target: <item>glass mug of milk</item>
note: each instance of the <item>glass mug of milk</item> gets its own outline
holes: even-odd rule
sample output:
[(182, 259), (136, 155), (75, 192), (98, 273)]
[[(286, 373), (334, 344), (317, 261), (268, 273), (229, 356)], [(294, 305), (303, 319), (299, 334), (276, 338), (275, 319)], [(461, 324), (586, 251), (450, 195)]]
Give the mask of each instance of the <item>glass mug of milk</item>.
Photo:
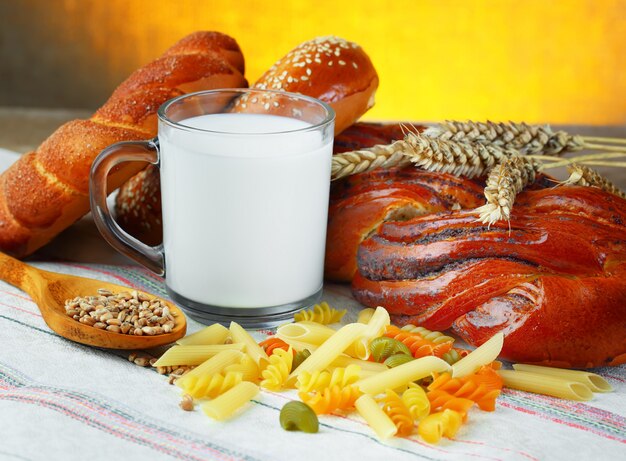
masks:
[[(164, 103), (158, 110), (158, 137), (150, 141), (118, 143), (105, 149), (93, 163), (90, 180), (92, 213), (97, 226), (111, 246), (164, 277), (168, 295), (193, 318), (206, 323), (236, 321), (247, 327), (272, 326), (287, 319), (296, 311), (317, 303), (322, 295), (323, 271), (334, 124), (334, 112), (328, 105), (318, 100), (297, 94), (253, 89), (223, 89), (184, 95)], [(145, 245), (122, 230), (111, 216), (106, 202), (108, 173), (118, 164), (130, 161), (146, 161), (157, 165), (160, 171), (162, 206), (163, 244), (155, 247)]]

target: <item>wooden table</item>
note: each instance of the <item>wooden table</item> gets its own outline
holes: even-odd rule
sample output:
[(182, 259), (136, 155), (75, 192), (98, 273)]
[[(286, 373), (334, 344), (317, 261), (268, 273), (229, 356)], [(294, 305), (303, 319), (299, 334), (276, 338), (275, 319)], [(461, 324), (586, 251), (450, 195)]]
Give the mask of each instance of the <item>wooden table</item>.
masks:
[[(0, 147), (24, 153), (34, 149), (62, 123), (75, 118), (86, 118), (90, 116), (91, 112), (83, 110), (50, 109), (31, 109), (7, 107), (0, 107)], [(626, 125), (614, 126), (554, 125), (553, 129), (563, 129), (571, 133), (593, 136), (617, 137), (626, 138)], [(598, 167), (597, 170), (606, 176), (623, 190), (626, 190), (626, 168), (614, 168)], [(563, 177), (563, 171), (554, 173), (558, 177)]]

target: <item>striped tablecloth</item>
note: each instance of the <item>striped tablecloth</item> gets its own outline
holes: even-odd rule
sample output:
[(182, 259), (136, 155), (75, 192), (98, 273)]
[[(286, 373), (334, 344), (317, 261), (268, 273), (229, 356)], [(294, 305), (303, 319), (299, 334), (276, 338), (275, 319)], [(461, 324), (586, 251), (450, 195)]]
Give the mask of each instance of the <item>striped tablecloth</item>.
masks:
[[(444, 439), (440, 445), (431, 446), (414, 435), (381, 443), (358, 415), (320, 417), (320, 433), (310, 434), (282, 431), (278, 420), (279, 410), (295, 393), (261, 392), (244, 413), (226, 423), (213, 422), (199, 410), (185, 412), (180, 409), (178, 388), (168, 385), (167, 379), (149, 368), (142, 368), (127, 361), (125, 353), (91, 348), (65, 340), (54, 333), (46, 326), (33, 302), (19, 290), (0, 281), (0, 460), (83, 460), (140, 459), (239, 460), (400, 460), (418, 459), (435, 460), (465, 459), (504, 460), (580, 459), (611, 460), (626, 459), (626, 366), (596, 370), (616, 388), (614, 393), (596, 394), (591, 402), (578, 403), (506, 389), (492, 414), (474, 408), (454, 441)], [(145, 269), (134, 266), (114, 266), (56, 262), (33, 264), (44, 269), (92, 277), (138, 288), (166, 297), (162, 280)], [(345, 286), (326, 286), (324, 299), (333, 305), (349, 308), (348, 321), (353, 320), (359, 307)], [(202, 326), (190, 320), (190, 332)], [(267, 332), (256, 332), (259, 339)]]

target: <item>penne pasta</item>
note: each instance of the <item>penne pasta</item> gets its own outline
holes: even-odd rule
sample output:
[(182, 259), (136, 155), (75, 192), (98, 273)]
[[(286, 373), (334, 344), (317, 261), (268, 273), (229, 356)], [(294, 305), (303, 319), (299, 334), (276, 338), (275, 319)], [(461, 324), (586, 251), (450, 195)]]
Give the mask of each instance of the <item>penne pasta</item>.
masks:
[(370, 340), (374, 338), (382, 335), (388, 325), (390, 325), (390, 317), (388, 312), (384, 307), (379, 306), (375, 310), (372, 316), (367, 324), (367, 327), (362, 336), (369, 338)]
[(465, 376), (473, 373), (479, 368), (492, 362), (498, 357), (502, 349), (504, 341), (504, 337), (503, 333), (497, 333), (484, 343), (466, 356), (452, 365), (452, 376), (456, 378)]
[(235, 343), (231, 344), (205, 345), (176, 345), (167, 350), (157, 361), (153, 366), (156, 367), (163, 366), (186, 365), (199, 365), (220, 352), (226, 350), (232, 350), (243, 351), (245, 347), (243, 343)]
[(231, 417), (234, 413), (258, 394), (259, 390), (259, 386), (251, 382), (243, 381), (214, 399), (207, 402), (202, 405), (202, 410), (210, 417), (217, 420), (223, 420)]
[(369, 322), (373, 315), (375, 311), (373, 308), (366, 308), (359, 311), (357, 319), (357, 323), (361, 323), (365, 324), (369, 323)]
[(529, 392), (543, 394), (565, 399), (584, 401), (590, 400), (593, 396), (592, 391), (585, 385), (578, 382), (544, 374), (534, 373), (525, 371), (507, 370), (499, 370), (498, 372), (503, 379), (506, 387)]
[(288, 324), (280, 326), (277, 331), (275, 336), (287, 342), (290, 340), (294, 340), (314, 344), (319, 346), (334, 334), (335, 334), (336, 330), (321, 324), (313, 322), (303, 321), (301, 322)]
[(230, 323), (230, 333), (234, 343), (241, 343), (245, 344), (247, 354), (260, 366), (269, 361), (269, 358), (261, 346), (251, 337), (249, 333), (234, 321)]
[(239, 362), (244, 356), (242, 352), (234, 350), (225, 350), (217, 354), (187, 373), (176, 381), (176, 385), (181, 388), (189, 387), (187, 384), (192, 381), (195, 381), (203, 375), (212, 375), (221, 372), (225, 367)]
[(176, 343), (180, 345), (211, 345), (224, 344), (230, 333), (228, 329), (222, 325), (216, 323), (200, 330), (192, 334), (179, 339)]
[(357, 337), (361, 335), (366, 325), (355, 323), (345, 325), (341, 328), (332, 336), (315, 350), (298, 368), (291, 373), (287, 382), (293, 384), (299, 374), (305, 371), (312, 373), (316, 371), (320, 371), (324, 369), (338, 357), (347, 348), (352, 344)]
[(344, 355), (340, 355), (333, 360), (329, 366), (329, 368), (338, 368), (336, 367), (344, 368), (350, 365), (356, 365), (360, 367), (362, 373), (377, 373), (382, 372), (388, 370), (388, 367), (381, 363), (373, 362), (357, 359)]
[(564, 369), (550, 367), (521, 364), (514, 364), (513, 368), (518, 371), (525, 371), (544, 375), (557, 377), (571, 381), (575, 381), (585, 385), (590, 388), (593, 392), (611, 392), (613, 389), (611, 385), (602, 377), (596, 374), (585, 371)]
[(347, 354), (356, 358), (365, 360), (369, 358), (370, 354), (369, 344), (373, 339), (382, 335), (386, 328), (390, 323), (390, 317), (386, 309), (380, 306), (375, 309), (375, 310), (369, 320), (363, 333), (350, 347), (346, 352)]
[(311, 353), (319, 347), (318, 345), (308, 343), (296, 340), (279, 338), (283, 340), (295, 350), (298, 351), (302, 351), (306, 349), (308, 349)]
[(372, 395), (376, 395), (383, 392), (387, 389), (403, 389), (411, 382), (424, 378), (434, 372), (440, 373), (450, 371), (450, 365), (441, 359), (433, 356), (426, 356), (387, 370), (367, 378), (359, 380), (354, 384), (364, 393)]
[(364, 394), (356, 400), (355, 405), (356, 409), (374, 431), (380, 439), (386, 439), (394, 436), (397, 432), (397, 428), (391, 419), (380, 407), (370, 395)]

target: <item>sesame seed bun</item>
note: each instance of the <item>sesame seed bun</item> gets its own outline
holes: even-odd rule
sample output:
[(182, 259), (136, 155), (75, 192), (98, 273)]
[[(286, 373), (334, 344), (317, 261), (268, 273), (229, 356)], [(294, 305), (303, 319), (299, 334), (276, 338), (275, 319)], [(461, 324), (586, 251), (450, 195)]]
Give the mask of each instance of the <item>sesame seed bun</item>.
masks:
[(335, 134), (339, 133), (357, 121), (374, 103), (374, 97), (378, 84), (378, 76), (368, 56), (359, 45), (334, 36), (317, 38), (303, 43), (291, 51), (277, 62), (254, 84), (253, 88), (294, 92), (317, 98), (329, 104), (336, 111)]

